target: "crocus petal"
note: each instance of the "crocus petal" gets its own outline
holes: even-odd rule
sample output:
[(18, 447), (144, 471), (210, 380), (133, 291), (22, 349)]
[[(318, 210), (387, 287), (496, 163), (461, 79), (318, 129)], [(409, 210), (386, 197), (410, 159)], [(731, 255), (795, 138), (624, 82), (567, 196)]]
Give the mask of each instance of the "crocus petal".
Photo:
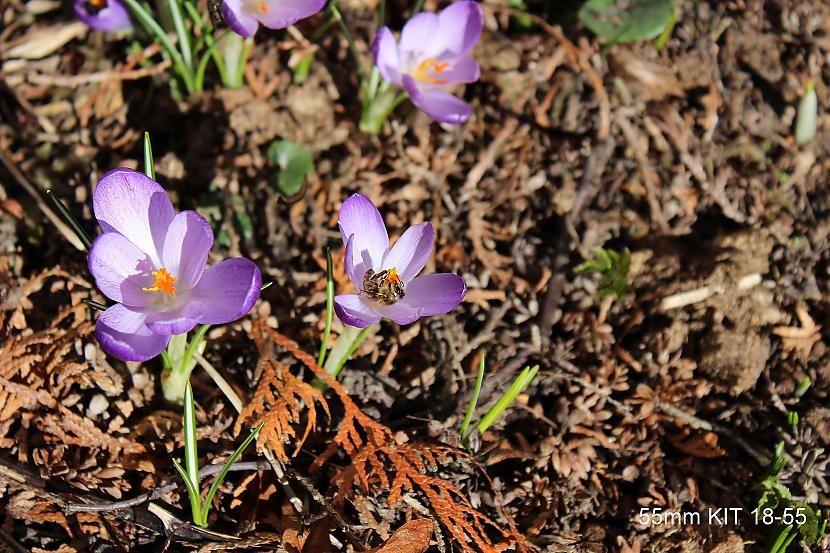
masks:
[(437, 51), (434, 47), (437, 41), (441, 41), (437, 34), (439, 26), (439, 18), (435, 13), (422, 12), (409, 19), (402, 29), (399, 48), (399, 54), (402, 62), (408, 64), (426, 57), (430, 57)]
[(346, 243), (344, 255), (344, 269), (348, 277), (355, 287), (362, 291), (362, 282), (358, 280), (355, 274), (355, 270), (353, 260), (354, 236), (352, 233), (349, 237)]
[(418, 320), (423, 314), (420, 309), (400, 301), (390, 305), (377, 305), (376, 308), (381, 317), (391, 320), (400, 325), (405, 325), (410, 324)]
[(101, 314), (96, 322), (95, 334), (98, 341), (106, 352), (121, 360), (139, 362), (154, 358), (162, 352), (168, 343), (170, 337), (157, 334), (151, 331), (145, 324), (146, 314), (142, 311), (131, 309), (121, 304), (117, 304), (109, 308)]
[(88, 0), (75, 0), (74, 5), (74, 10), (77, 18), (91, 28), (98, 31), (111, 32), (129, 28), (132, 26), (128, 10), (119, 0), (107, 0), (107, 6), (101, 9), (90, 9)]
[(434, 242), (434, 230), (430, 222), (426, 222), (409, 227), (385, 256), (381, 266), (385, 269), (396, 268), (397, 273), (406, 285), (422, 270), (432, 253)]
[(375, 63), (383, 79), (397, 86), (402, 86), (400, 72), (400, 62), (397, 44), (391, 30), (387, 27), (382, 27), (377, 33), (372, 44), (372, 49)]
[(437, 89), (419, 89), (416, 80), (409, 75), (404, 75), (402, 79), (404, 87), (413, 103), (422, 111), (432, 118), (439, 122), (457, 125), (465, 123), (472, 114), (472, 108), (460, 99), (447, 92)]
[(261, 9), (255, 15), (260, 22), (265, 26), (272, 29), (282, 29), (290, 26), (302, 19), (312, 16), (322, 9), (327, 0), (259, 0), (258, 7)]
[(384, 255), (389, 246), (388, 234), (380, 212), (368, 198), (359, 194), (354, 194), (345, 201), (341, 207), (339, 214), (339, 225), (342, 239), (346, 245), (350, 236), (354, 236), (351, 259), (354, 277), (352, 281), (362, 282), (363, 276), (367, 269), (379, 270)]
[(259, 296), (262, 283), (260, 269), (251, 261), (244, 258), (232, 258), (206, 269), (198, 283), (191, 292), (192, 300), (199, 302), (204, 312), (199, 319), (200, 324), (224, 324), (238, 319), (245, 315), (251, 310)]
[(186, 333), (193, 329), (199, 321), (204, 312), (202, 305), (197, 301), (190, 300), (182, 303), (174, 308), (164, 311), (151, 311), (147, 313), (146, 321), (146, 325), (152, 332), (163, 335), (170, 336)]
[(421, 316), (429, 316), (447, 313), (457, 307), (466, 294), (467, 290), (464, 279), (458, 275), (446, 273), (417, 276), (406, 286), (405, 295), (396, 305), (402, 303), (418, 310)]
[(189, 290), (198, 282), (204, 271), (208, 255), (213, 242), (213, 232), (206, 219), (194, 211), (183, 211), (176, 215), (168, 228), (162, 253), (163, 266), (167, 269), (170, 274), (176, 277), (175, 286), (177, 290)]
[(478, 63), (468, 56), (464, 56), (451, 62), (448, 67), (443, 70), (440, 75), (443, 80), (450, 84), (470, 83), (478, 81), (480, 77), (480, 68)]
[(165, 191), (155, 182), (143, 174), (129, 169), (119, 168), (104, 175), (95, 190), (93, 197), (94, 213), (104, 231), (115, 231), (125, 236), (142, 251), (147, 254), (156, 265), (160, 265), (162, 248), (168, 227), (175, 216), (175, 211)]
[(334, 309), (338, 317), (343, 323), (360, 328), (364, 328), (380, 321), (380, 316), (375, 308), (376, 305), (360, 295), (352, 294), (334, 296)]
[(227, 24), (230, 29), (239, 35), (246, 37), (254, 36), (260, 24), (255, 17), (244, 8), (242, 4), (246, 0), (222, 0), (222, 13)]
[(121, 234), (114, 232), (107, 232), (96, 238), (89, 251), (88, 260), (89, 269), (95, 280), (97, 286), (110, 300), (136, 307), (146, 306), (154, 300), (153, 295), (142, 291), (142, 287), (153, 287), (154, 278), (151, 273), (154, 268), (148, 256)]
[(476, 1), (461, 0), (452, 4), (438, 14), (439, 27), (435, 37), (440, 37), (442, 51), (437, 54), (438, 58), (462, 56), (472, 49), (482, 33), (484, 22), (484, 15), (481, 7)]

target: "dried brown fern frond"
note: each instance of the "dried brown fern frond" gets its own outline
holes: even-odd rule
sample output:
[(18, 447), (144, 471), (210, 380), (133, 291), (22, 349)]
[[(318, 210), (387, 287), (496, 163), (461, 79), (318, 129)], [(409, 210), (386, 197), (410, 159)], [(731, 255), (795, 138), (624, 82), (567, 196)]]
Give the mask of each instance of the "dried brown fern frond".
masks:
[(272, 329), (261, 327), (272, 340), (286, 349), (332, 389), (344, 406), (344, 419), (330, 445), (312, 464), (311, 470), (318, 469), (341, 447), (353, 463), (336, 476), (340, 489), (338, 494), (346, 494), (357, 485), (367, 492), (389, 492), (388, 504), (392, 506), (401, 500), (405, 492), (414, 491), (422, 493), (434, 513), (462, 550), (471, 552), (496, 553), (512, 547), (523, 552), (534, 550), (533, 546), (520, 534), (507, 513), (501, 512), (508, 523), (509, 531), (504, 531), (500, 525), (474, 508), (467, 497), (458, 487), (442, 478), (431, 474), (441, 462), (462, 458), (470, 460), (483, 472), (482, 468), (467, 453), (445, 446), (402, 444), (396, 443), (389, 428), (365, 414), (350, 397), (343, 386), (320, 366), (312, 356), (302, 350), (297, 343)]
[(35, 307), (29, 297), (43, 289), (49, 279), (54, 279), (49, 291), (55, 292), (59, 290), (73, 290), (75, 296), (72, 300), (72, 304), (79, 318), (83, 318), (86, 308), (80, 301), (81, 295), (87, 295), (91, 285), (83, 279), (75, 275), (70, 274), (57, 267), (25, 278), (19, 278), (0, 289), (0, 336), (18, 331), (24, 331), (32, 325), (27, 324), (26, 314)]
[[(255, 342), (260, 352), (257, 371), (261, 376), (254, 395), (241, 412), (234, 427), (234, 432), (238, 434), (244, 423), (253, 427), (263, 422), (257, 441), (257, 448), (260, 453), (265, 445), (269, 446), (277, 458), (284, 462), (298, 453), (312, 430), (316, 429), (317, 417), (316, 403), (329, 416), (328, 406), (321, 392), (297, 377), (274, 357), (273, 341), (267, 340), (263, 329), (268, 329), (260, 322), (255, 322), (252, 333)], [(298, 437), (295, 425), (300, 422), (303, 411), (307, 411), (305, 428), (302, 436)], [(295, 440), (294, 450), (290, 457), (284, 446), (291, 440)]]
[(41, 422), (41, 426), (45, 432), (60, 443), (95, 449), (105, 449), (114, 457), (121, 451), (130, 454), (138, 454), (146, 451), (145, 446), (139, 443), (120, 436), (114, 436), (99, 429), (92, 420), (82, 417), (59, 403), (55, 410), (51, 411)]
[(21, 411), (31, 411), (39, 405), (54, 407), (57, 402), (53, 393), (45, 387), (48, 378), (63, 371), (77, 371), (86, 370), (86, 363), (73, 352), (76, 340), (91, 334), (93, 327), (77, 309), (74, 305), (59, 312), (47, 329), (27, 334), (15, 333), (7, 339), (0, 349), (0, 447), (10, 447), (12, 443), (4, 439), (14, 421), (18, 419)]

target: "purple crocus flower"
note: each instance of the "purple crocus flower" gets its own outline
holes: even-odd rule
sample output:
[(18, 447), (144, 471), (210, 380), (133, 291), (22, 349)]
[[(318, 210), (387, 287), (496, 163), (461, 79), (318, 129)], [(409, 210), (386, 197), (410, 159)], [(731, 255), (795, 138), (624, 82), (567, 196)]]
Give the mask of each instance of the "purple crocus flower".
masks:
[(222, 0), (222, 13), (229, 27), (238, 34), (245, 37), (254, 36), (260, 24), (272, 29), (282, 29), (288, 27), (301, 19), (309, 17), (321, 10), (325, 4), (327, 0)]
[(126, 29), (132, 26), (128, 10), (120, 0), (75, 0), (74, 5), (74, 9), (76, 17), (91, 28), (99, 31), (110, 32)]
[(463, 0), (450, 5), (439, 13), (420, 13), (411, 18), (405, 25), (397, 44), (388, 26), (381, 28), (374, 39), (372, 48), (376, 65), (383, 78), (394, 85), (404, 89), (417, 107), (435, 120), (451, 124), (462, 124), (468, 120), (472, 112), (470, 106), (446, 90), (453, 85), (478, 81), (480, 74), (479, 65), (467, 55), (479, 38), (483, 29), (483, 11), (475, 1)]
[(349, 325), (361, 328), (377, 323), (383, 317), (402, 325), (413, 323), (421, 317), (448, 313), (460, 303), (467, 291), (464, 279), (456, 274), (435, 274), (415, 276), (422, 270), (432, 253), (434, 241), (434, 231), (431, 223), (427, 222), (411, 226), (390, 249), (388, 234), (381, 215), (370, 199), (355, 193), (342, 204), (339, 216), (339, 227), (345, 246), (345, 270), (350, 280), (360, 290), (359, 294), (338, 295), (334, 299), (334, 308), (340, 320)]
[(238, 319), (249, 312), (260, 294), (261, 274), (256, 265), (248, 259), (232, 258), (206, 269), (205, 265), (213, 240), (213, 233), (207, 221), (195, 211), (176, 212), (162, 187), (144, 174), (120, 167), (108, 173), (100, 181), (93, 195), (94, 213), (104, 232), (93, 243), (88, 256), (89, 268), (99, 289), (109, 298), (117, 303), (102, 313), (96, 323), (95, 336), (108, 353), (125, 361), (145, 361), (160, 354), (172, 336), (188, 332), (198, 324), (222, 324)]

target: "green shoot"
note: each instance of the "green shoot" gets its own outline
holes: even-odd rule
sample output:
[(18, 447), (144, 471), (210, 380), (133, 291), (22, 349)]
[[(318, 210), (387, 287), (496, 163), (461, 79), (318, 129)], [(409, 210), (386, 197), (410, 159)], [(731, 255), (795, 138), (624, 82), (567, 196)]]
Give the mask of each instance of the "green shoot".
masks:
[[(790, 519), (798, 526), (779, 524), (773, 528), (774, 536), (770, 541), (769, 553), (784, 553), (795, 537), (800, 535), (802, 540), (809, 546), (817, 544), (823, 536), (826, 529), (827, 520), (823, 519), (820, 509), (815, 509), (804, 503), (793, 501), (791, 492), (786, 486), (778, 482), (778, 475), (787, 464), (787, 460), (784, 450), (784, 442), (782, 441), (776, 445), (773, 459), (767, 471), (767, 475), (761, 483), (760, 488), (762, 493), (756, 509), (756, 520), (771, 517), (773, 513), (794, 516)], [(787, 520), (782, 516), (781, 520)]]
[(472, 397), (466, 413), (461, 425), (459, 428), (459, 434), (463, 440), (467, 436), (468, 428), (475, 410), (478, 400), (483, 381), (485, 369), (485, 359), (486, 355), (482, 354), (478, 368), (476, 382)]
[(629, 287), (627, 279), (630, 266), (630, 253), (628, 249), (618, 252), (600, 247), (591, 248), (596, 259), (587, 261), (576, 268), (577, 273), (593, 271), (601, 273), (601, 278), (598, 284), (597, 292), (600, 297), (614, 296), (621, 298), (628, 293)]
[(526, 367), (513, 382), (510, 387), (475, 426), (479, 433), (484, 433), (493, 423), (515, 400), (529, 385), (538, 372), (539, 364), (532, 367)]
[(811, 381), (809, 377), (805, 377), (802, 381), (800, 381), (795, 391), (795, 395), (799, 399), (804, 396), (811, 386)]
[(143, 144), (144, 162), (144, 172), (148, 178), (155, 180), (154, 162), (150, 137), (149, 132), (145, 131)]
[(124, 3), (133, 15), (150, 35), (159, 42), (173, 62), (174, 70), (182, 80), (189, 94), (196, 92), (192, 68), (184, 62), (182, 54), (176, 48), (160, 25), (138, 0), (124, 0)]
[(214, 482), (209, 490), (202, 507), (202, 515), (201, 526), (207, 526), (208, 514), (213, 498), (224, 480), (231, 467), (239, 458), (242, 454), (257, 436), (265, 422), (259, 424), (234, 452), (224, 465), (216, 477)]
[(793, 526), (790, 524), (783, 527), (777, 537), (768, 550), (769, 553), (785, 553), (791, 543), (798, 534), (798, 532), (793, 530)]
[(787, 423), (790, 430), (791, 434), (796, 435), (797, 429), (799, 422), (799, 417), (798, 413), (794, 411), (789, 411), (787, 418)]
[(327, 247), (326, 252), (327, 273), (326, 296), (326, 313), (325, 326), (317, 362), (318, 366), (323, 366), (325, 359), (333, 318), (334, 281), (333, 274), (333, 265), (331, 249)]
[(817, 113), (818, 103), (813, 81), (808, 81), (803, 97), (799, 104), (797, 114), (795, 130), (795, 140), (797, 144), (804, 145), (812, 141), (816, 135), (816, 131), (818, 115)]
[(227, 460), (213, 482), (205, 498), (204, 502), (200, 502), (198, 454), (196, 433), (195, 406), (191, 384), (188, 379), (185, 386), (184, 407), (184, 431), (185, 465), (184, 469), (177, 460), (173, 460), (174, 466), (184, 482), (186, 487), (190, 504), (193, 523), (201, 527), (207, 527), (209, 509), (215, 495), (231, 467), (238, 459), (256, 437), (263, 426), (260, 423)]

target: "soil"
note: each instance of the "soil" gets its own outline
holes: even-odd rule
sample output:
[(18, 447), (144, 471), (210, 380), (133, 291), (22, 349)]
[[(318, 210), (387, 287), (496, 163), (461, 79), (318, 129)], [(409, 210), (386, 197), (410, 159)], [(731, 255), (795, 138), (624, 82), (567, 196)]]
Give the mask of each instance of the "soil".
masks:
[[(291, 56), (326, 19), (322, 14), (298, 25), (295, 33), (259, 30), (243, 89), (222, 90), (210, 72), (206, 93), (176, 100), (158, 53), (127, 54), (130, 40), (80, 27), (67, 3), (0, 1), (0, 348), (0, 541), (8, 551), (360, 551), (382, 546), (407, 520), (435, 519), (430, 551), (524, 550), (718, 553), (765, 550), (775, 530), (753, 517), (776, 445), (782, 441), (787, 461), (780, 477), (794, 497), (830, 515), (828, 400), (830, 389), (830, 288), (830, 119), (822, 106), (830, 104), (830, 6), (822, 0), (753, 0), (678, 2), (678, 23), (662, 50), (653, 41), (604, 47), (576, 18), (577, 3), (526, 2), (540, 18), (524, 27), (503, 0), (485, 0), (486, 30), (472, 55), (482, 66), (481, 80), (463, 91), (475, 114), (463, 127), (439, 126), (405, 102), (375, 138), (359, 132), (360, 90), (346, 41), (334, 26), (320, 38), (307, 81), (294, 83)], [(231, 255), (253, 258), (271, 283), (248, 318), (210, 330), (205, 355), (247, 403), (277, 389), (268, 410), (240, 417), (202, 369), (193, 372), (202, 465), (224, 462), (257, 417), (276, 417), (280, 403), (299, 408), (273, 440), (285, 444), (284, 479), (264, 461), (265, 442), (242, 457), (257, 470), (230, 472), (213, 508), (209, 528), (242, 540), (164, 526), (149, 504), (161, 505), (179, 523), (189, 518), (187, 498), (171, 460), (183, 458), (181, 411), (160, 396), (161, 362), (123, 363), (103, 354), (92, 333), (97, 312), (82, 300), (104, 301), (87, 271), (85, 257), (43, 193), (50, 188), (93, 235), (97, 234), (90, 195), (101, 174), (116, 166), (141, 167), (143, 131), (151, 135), (158, 179), (179, 209), (197, 209), (209, 219), (216, 235), (211, 264)], [(466, 279), (469, 295), (455, 311), (402, 327), (385, 323), (362, 344), (339, 377), (343, 388), (294, 401), (284, 394), (293, 378), (310, 383), (312, 368), (278, 337), (284, 335), (315, 356), (325, 321), (325, 247), (333, 248), (337, 292), (349, 291), (336, 221), (340, 204), (356, 191), (376, 202), (394, 239), (413, 223), (432, 221), (437, 245), (426, 272), (456, 272)], [(476, 416), (488, 409), (523, 367), (539, 364), (540, 372), (511, 408), (465, 450), (457, 435), (483, 354), (487, 371)], [(300, 195), (287, 200), (272, 188), (267, 149), (280, 138), (301, 143), (313, 153), (315, 167)], [(631, 253), (627, 295), (602, 298), (597, 273), (576, 271), (598, 246)], [(371, 0), (342, 0), (341, 9), (367, 67), (378, 5)], [(803, 147), (792, 136), (797, 107), (807, 81), (814, 80), (819, 104), (818, 135)], [(337, 430), (358, 423), (366, 452), (374, 436), (387, 436), (361, 484), (360, 461), (337, 441)], [(177, 485), (121, 511), (74, 512), (71, 505), (132, 499), (171, 483)], [(464, 542), (442, 516), (474, 517), (461, 504), (493, 522)], [(701, 514), (702, 523), (642, 523), (641, 510)], [(387, 25), (400, 30), (410, 6), (389, 0)], [(741, 508), (735, 520), (714, 523), (706, 514), (718, 508)], [(399, 493), (381, 474), (410, 476)], [(421, 462), (392, 460), (394, 452), (420, 455)], [(452, 499), (443, 511), (431, 488)], [(830, 550), (827, 537), (811, 549)]]

